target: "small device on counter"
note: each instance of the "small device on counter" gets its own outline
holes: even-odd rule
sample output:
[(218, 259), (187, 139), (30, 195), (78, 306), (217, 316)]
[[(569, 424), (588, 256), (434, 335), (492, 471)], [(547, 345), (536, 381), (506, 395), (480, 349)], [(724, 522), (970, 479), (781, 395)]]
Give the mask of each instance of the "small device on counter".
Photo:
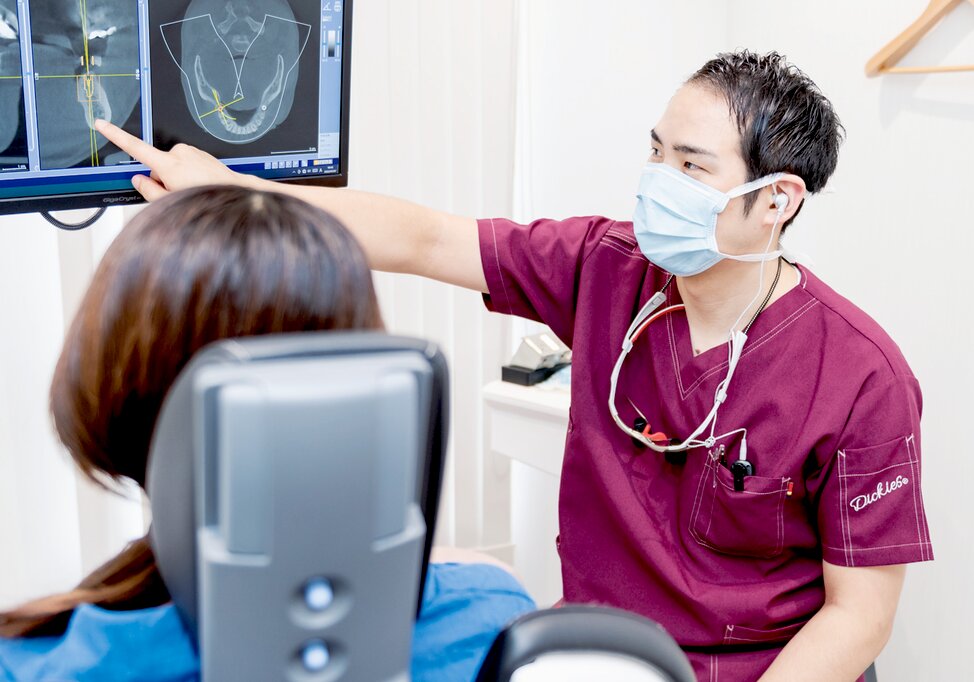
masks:
[(551, 332), (545, 332), (524, 337), (510, 364), (502, 367), (502, 380), (508, 382), (528, 386), (540, 383), (571, 362), (571, 350)]

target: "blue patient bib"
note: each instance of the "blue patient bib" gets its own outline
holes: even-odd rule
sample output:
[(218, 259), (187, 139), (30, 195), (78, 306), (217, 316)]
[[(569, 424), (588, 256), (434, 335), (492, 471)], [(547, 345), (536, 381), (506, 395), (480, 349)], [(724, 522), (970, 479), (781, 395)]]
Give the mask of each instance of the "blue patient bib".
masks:
[(198, 679), (199, 662), (190, 638), (172, 604), (136, 611), (112, 611), (86, 604), (76, 608), (64, 636), (7, 640), (0, 639), (0, 679), (4, 682), (26, 682), (60, 680), (91, 682), (110, 680), (114, 682), (185, 682)]
[[(193, 682), (199, 679), (199, 662), (193, 643), (172, 604), (136, 611), (111, 611), (87, 604), (76, 609), (63, 637), (0, 639), (0, 682), (34, 682), (60, 680), (83, 682)], [(422, 608), (414, 635), (412, 669), (413, 679), (420, 682), (457, 682), (473, 680), (494, 637), (509, 620), (535, 608), (535, 604), (512, 576), (495, 566), (476, 564), (430, 564)]]

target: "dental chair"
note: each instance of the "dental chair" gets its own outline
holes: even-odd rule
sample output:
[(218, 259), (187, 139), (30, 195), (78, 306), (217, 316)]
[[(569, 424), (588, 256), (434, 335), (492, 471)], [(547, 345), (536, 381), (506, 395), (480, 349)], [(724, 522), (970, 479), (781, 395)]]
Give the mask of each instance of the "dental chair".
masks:
[(340, 680), (396, 681), (409, 679), (412, 632), (422, 595), (439, 498), (447, 420), (447, 372), (444, 358), (433, 344), (374, 333), (330, 333), (324, 332), (250, 338), (220, 342), (201, 351), (185, 368), (164, 401), (151, 444), (147, 483), (153, 518), (149, 534), (160, 571), (183, 621), (198, 640), (202, 680), (325, 682)]
[[(161, 575), (186, 626), (197, 640), (203, 681), (398, 682), (409, 680), (412, 634), (422, 595), (439, 501), (447, 426), (447, 368), (441, 352), (428, 342), (373, 333), (322, 332), (234, 339), (216, 343), (199, 352), (182, 372), (163, 403), (150, 448), (147, 487), (152, 513), (150, 539)], [(615, 609), (575, 606), (523, 615), (498, 635), (481, 669), (478, 682), (536, 682), (605, 679), (662, 682), (694, 682), (691, 668), (676, 643), (654, 622)]]
[(565, 606), (527, 614), (517, 619), (498, 635), (487, 654), (476, 682), (587, 682), (593, 680), (612, 680), (616, 682), (697, 682), (688, 660), (676, 642), (660, 625), (641, 616), (612, 608), (592, 606)]

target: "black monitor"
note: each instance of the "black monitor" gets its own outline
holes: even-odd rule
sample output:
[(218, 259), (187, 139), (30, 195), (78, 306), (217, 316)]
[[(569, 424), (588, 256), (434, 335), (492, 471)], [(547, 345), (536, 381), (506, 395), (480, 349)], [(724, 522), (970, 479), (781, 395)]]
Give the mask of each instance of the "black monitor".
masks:
[(274, 180), (341, 186), (348, 183), (348, 115), (352, 0), (0, 0), (0, 214), (108, 206), (141, 201), (129, 179), (147, 170), (93, 129), (94, 119), (106, 119), (164, 151), (181, 142), (207, 150), (238, 171)]

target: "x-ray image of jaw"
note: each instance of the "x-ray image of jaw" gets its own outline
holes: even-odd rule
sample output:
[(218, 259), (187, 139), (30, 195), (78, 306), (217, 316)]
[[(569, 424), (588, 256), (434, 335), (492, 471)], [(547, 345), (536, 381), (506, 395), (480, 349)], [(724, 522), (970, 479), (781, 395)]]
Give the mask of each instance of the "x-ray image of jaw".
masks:
[(299, 75), (298, 63), (310, 36), (312, 26), (296, 21), (289, 4), (283, 0), (193, 0), (186, 9), (185, 19), (160, 26), (167, 49), (182, 73), (182, 82), (188, 108), (198, 126), (217, 139), (234, 144), (245, 144), (261, 138), (287, 119), (290, 112)]
[(29, 0), (40, 157), (42, 168), (63, 168), (79, 166), (100, 166), (129, 161), (128, 157), (111, 147), (93, 128), (94, 119), (102, 118), (123, 126), (140, 102), (139, 58), (137, 3), (130, 0)]
[(8, 167), (26, 163), (26, 158), (13, 158), (21, 151), (25, 154), (26, 149), (21, 150), (16, 148), (25, 147), (25, 140), (17, 137), (24, 138), (22, 98), (23, 83), (22, 78), (19, 25), (16, 0), (0, 0), (0, 167)]

